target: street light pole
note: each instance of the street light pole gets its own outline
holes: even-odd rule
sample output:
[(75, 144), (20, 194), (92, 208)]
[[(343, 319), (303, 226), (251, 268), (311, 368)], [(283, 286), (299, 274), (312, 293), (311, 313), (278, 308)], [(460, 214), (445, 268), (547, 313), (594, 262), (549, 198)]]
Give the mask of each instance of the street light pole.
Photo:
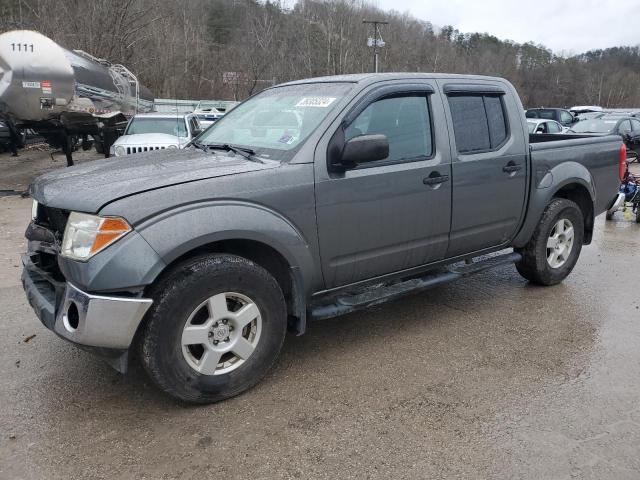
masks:
[(379, 31), (379, 25), (386, 25), (390, 22), (385, 21), (371, 20), (363, 20), (363, 24), (373, 24), (374, 34), (373, 38), (368, 40), (368, 45), (373, 47), (373, 69), (375, 73), (378, 73), (378, 58), (379, 52), (378, 47), (381, 47), (385, 45), (384, 41), (381, 38)]

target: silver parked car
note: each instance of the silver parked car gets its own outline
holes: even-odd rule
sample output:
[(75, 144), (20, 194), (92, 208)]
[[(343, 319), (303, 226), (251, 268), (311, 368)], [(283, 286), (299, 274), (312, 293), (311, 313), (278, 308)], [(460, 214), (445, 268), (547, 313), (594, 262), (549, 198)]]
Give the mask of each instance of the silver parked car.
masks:
[(534, 134), (555, 134), (566, 133), (569, 129), (558, 122), (554, 120), (538, 119), (527, 119), (527, 125), (529, 133)]

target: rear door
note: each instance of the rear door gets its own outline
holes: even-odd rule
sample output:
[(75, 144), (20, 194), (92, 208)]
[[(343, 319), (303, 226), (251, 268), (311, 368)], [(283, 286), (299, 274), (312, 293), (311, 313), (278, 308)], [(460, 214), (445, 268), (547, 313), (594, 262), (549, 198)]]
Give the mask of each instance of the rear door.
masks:
[(447, 258), (505, 244), (512, 238), (520, 224), (525, 202), (527, 171), (527, 159), (520, 103), (515, 100), (513, 92), (500, 83), (474, 81), (450, 83), (441, 80), (445, 99), (445, 108), (453, 131), (451, 136), (452, 164), (452, 224)]
[[(316, 149), (316, 208), (322, 268), (327, 288), (332, 288), (421, 265), (445, 258), (450, 225), (451, 185), (451, 165), (446, 124), (441, 97), (435, 94), (435, 83), (425, 81), (415, 85), (395, 84), (372, 88), (362, 94), (345, 116), (336, 120)], [(385, 134), (389, 141), (389, 156), (384, 160), (369, 162), (343, 172), (332, 172), (327, 167), (327, 152), (330, 142), (343, 135), (346, 140), (365, 134)]]

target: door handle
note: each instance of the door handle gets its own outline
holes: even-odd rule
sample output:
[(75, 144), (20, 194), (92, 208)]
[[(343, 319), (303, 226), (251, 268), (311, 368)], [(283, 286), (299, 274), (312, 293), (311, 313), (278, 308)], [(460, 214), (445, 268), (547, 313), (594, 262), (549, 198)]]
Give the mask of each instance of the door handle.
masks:
[(518, 171), (522, 169), (522, 165), (518, 165), (511, 161), (506, 165), (502, 168), (503, 172), (508, 173), (513, 173)]
[(449, 180), (449, 175), (441, 175), (437, 172), (433, 172), (430, 176), (423, 179), (423, 183), (426, 185), (435, 185), (443, 183)]

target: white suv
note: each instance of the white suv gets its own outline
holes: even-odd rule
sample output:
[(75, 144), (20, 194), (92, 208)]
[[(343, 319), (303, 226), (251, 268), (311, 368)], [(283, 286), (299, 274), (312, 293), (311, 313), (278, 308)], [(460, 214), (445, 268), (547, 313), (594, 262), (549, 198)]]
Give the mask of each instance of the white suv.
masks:
[(196, 116), (192, 114), (156, 113), (136, 114), (129, 122), (123, 135), (117, 139), (110, 149), (110, 155), (118, 156), (164, 149), (175, 149), (182, 148), (202, 131), (201, 127)]

